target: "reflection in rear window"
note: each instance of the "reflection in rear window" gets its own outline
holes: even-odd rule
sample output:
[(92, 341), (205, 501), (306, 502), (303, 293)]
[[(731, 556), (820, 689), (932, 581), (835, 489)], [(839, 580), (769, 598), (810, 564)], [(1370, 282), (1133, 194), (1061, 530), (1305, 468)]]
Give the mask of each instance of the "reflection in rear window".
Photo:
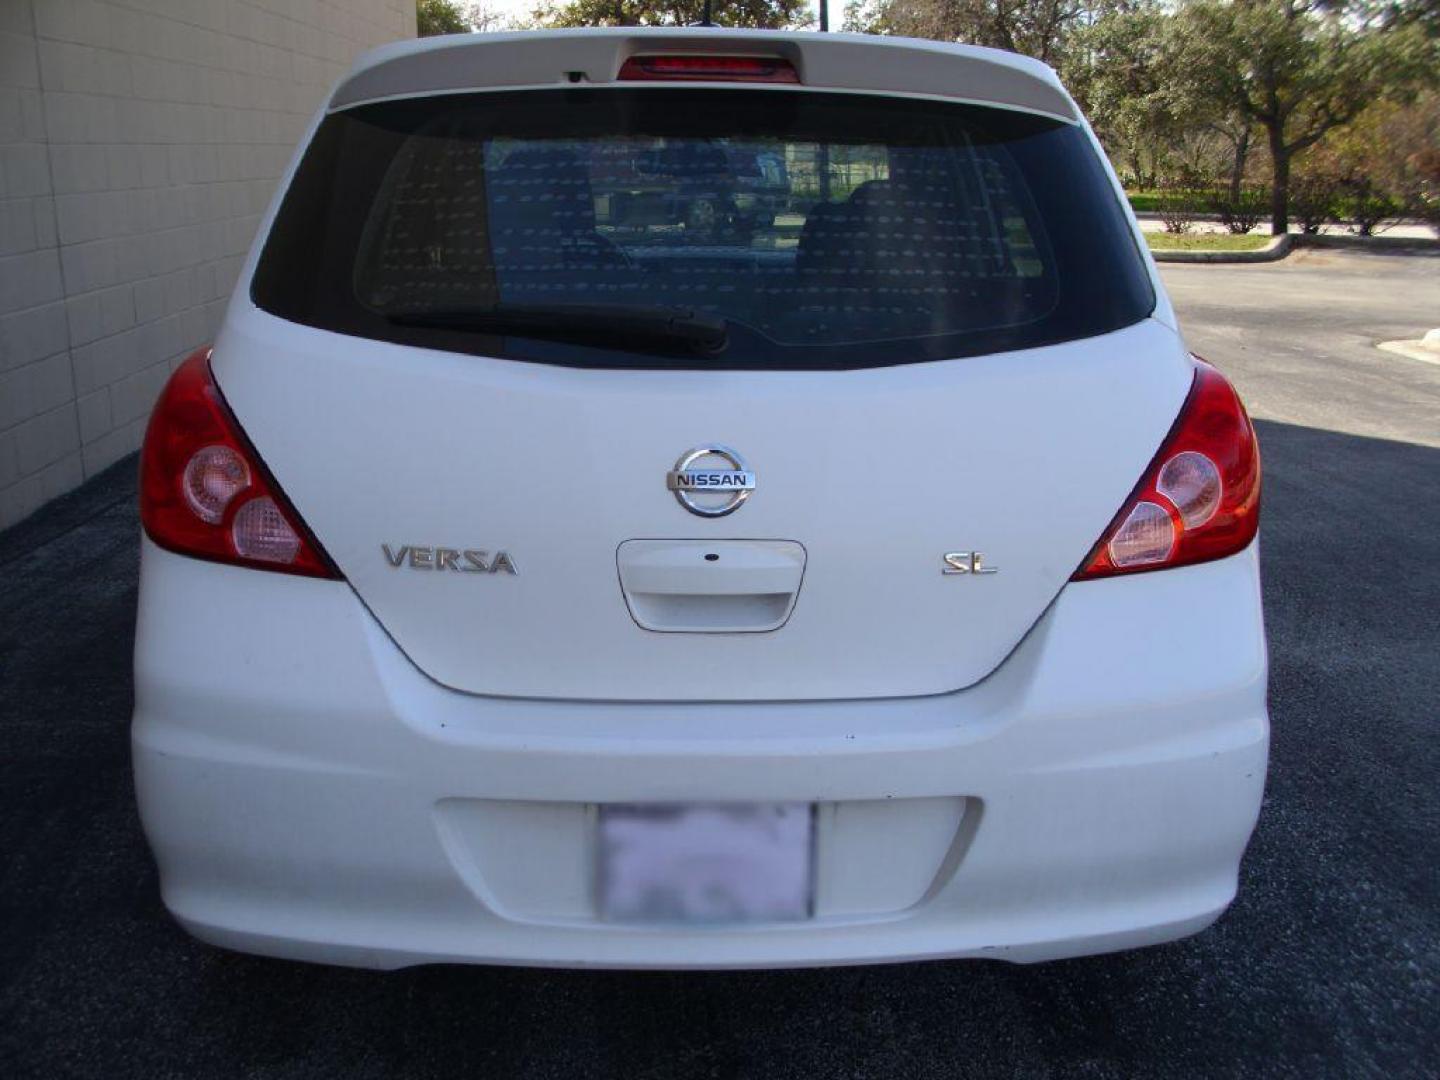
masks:
[[(821, 368), (876, 366), (1030, 347), (1105, 333), (1144, 318), (1154, 303), (1148, 279), (1113, 190), (1081, 130), (1061, 122), (993, 108), (811, 92), (663, 88), (535, 91), (433, 97), (358, 107), (326, 118), (300, 165), (264, 249), (251, 291), (258, 306), (286, 319), (344, 334), (486, 355), (597, 367), (634, 366)], [(589, 333), (584, 319), (567, 321), (562, 333), (536, 326), (533, 316), (553, 308), (566, 313), (671, 312), (724, 322), (724, 346), (699, 353), (656, 337)], [(531, 314), (529, 324), (512, 325), (464, 315), (516, 310)]]

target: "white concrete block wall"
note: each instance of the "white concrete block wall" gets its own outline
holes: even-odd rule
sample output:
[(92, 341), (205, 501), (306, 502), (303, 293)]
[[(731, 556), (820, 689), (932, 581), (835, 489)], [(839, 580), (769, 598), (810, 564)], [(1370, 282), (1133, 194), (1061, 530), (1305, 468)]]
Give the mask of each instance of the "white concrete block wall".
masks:
[(212, 337), (259, 218), (311, 112), (358, 51), (415, 34), (415, 0), (0, 0), (0, 529), (137, 449), (154, 396), (173, 367)]

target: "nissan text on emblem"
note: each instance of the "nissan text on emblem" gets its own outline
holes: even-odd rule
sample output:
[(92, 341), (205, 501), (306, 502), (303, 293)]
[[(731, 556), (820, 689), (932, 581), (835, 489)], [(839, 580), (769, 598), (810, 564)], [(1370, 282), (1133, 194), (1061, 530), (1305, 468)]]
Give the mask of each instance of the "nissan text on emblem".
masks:
[(681, 456), (667, 476), (666, 485), (683, 507), (696, 515), (713, 518), (725, 516), (738, 508), (756, 487), (755, 477), (737, 451), (720, 444), (708, 444), (691, 449)]

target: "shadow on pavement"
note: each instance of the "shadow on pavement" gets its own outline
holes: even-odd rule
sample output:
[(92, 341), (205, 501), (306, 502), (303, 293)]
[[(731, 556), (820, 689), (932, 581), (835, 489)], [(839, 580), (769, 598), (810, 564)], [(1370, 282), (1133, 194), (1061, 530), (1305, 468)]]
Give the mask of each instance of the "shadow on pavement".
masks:
[(508, 1077), (899, 1077), (1076, 1073), (1091, 1075), (1420, 1075), (1439, 1060), (1440, 816), (1436, 793), (1440, 644), (1440, 450), (1260, 422), (1267, 477), (1262, 552), (1272, 653), (1273, 759), (1267, 799), (1235, 908), (1211, 931), (1169, 947), (1027, 968), (975, 962), (773, 973), (616, 974), (435, 967), (382, 975), (226, 955), (187, 939), (165, 916), (133, 807), (127, 740), (137, 532), (131, 459), (0, 538), (0, 1073), (10, 1077), (490, 1075)]

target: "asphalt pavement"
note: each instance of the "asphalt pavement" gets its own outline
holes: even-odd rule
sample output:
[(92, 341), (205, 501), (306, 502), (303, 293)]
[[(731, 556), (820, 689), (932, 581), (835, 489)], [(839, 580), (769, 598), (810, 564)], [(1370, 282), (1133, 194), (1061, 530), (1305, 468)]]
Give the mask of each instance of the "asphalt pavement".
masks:
[(380, 975), (226, 954), (188, 939), (164, 914), (133, 804), (127, 739), (138, 532), (131, 459), (0, 536), (0, 1077), (252, 1077), (686, 1077), (1435, 1076), (1440, 1066), (1440, 443), (1440, 367), (1378, 351), (1373, 344), (1440, 326), (1440, 259), (1305, 251), (1277, 265), (1165, 267), (1191, 345), (1232, 375), (1257, 416), (1266, 471), (1262, 555), (1272, 658), (1273, 753), (1267, 796), (1235, 906), (1213, 929), (1183, 942), (1136, 952), (1026, 967), (976, 961), (771, 973), (629, 974), (434, 967)]

